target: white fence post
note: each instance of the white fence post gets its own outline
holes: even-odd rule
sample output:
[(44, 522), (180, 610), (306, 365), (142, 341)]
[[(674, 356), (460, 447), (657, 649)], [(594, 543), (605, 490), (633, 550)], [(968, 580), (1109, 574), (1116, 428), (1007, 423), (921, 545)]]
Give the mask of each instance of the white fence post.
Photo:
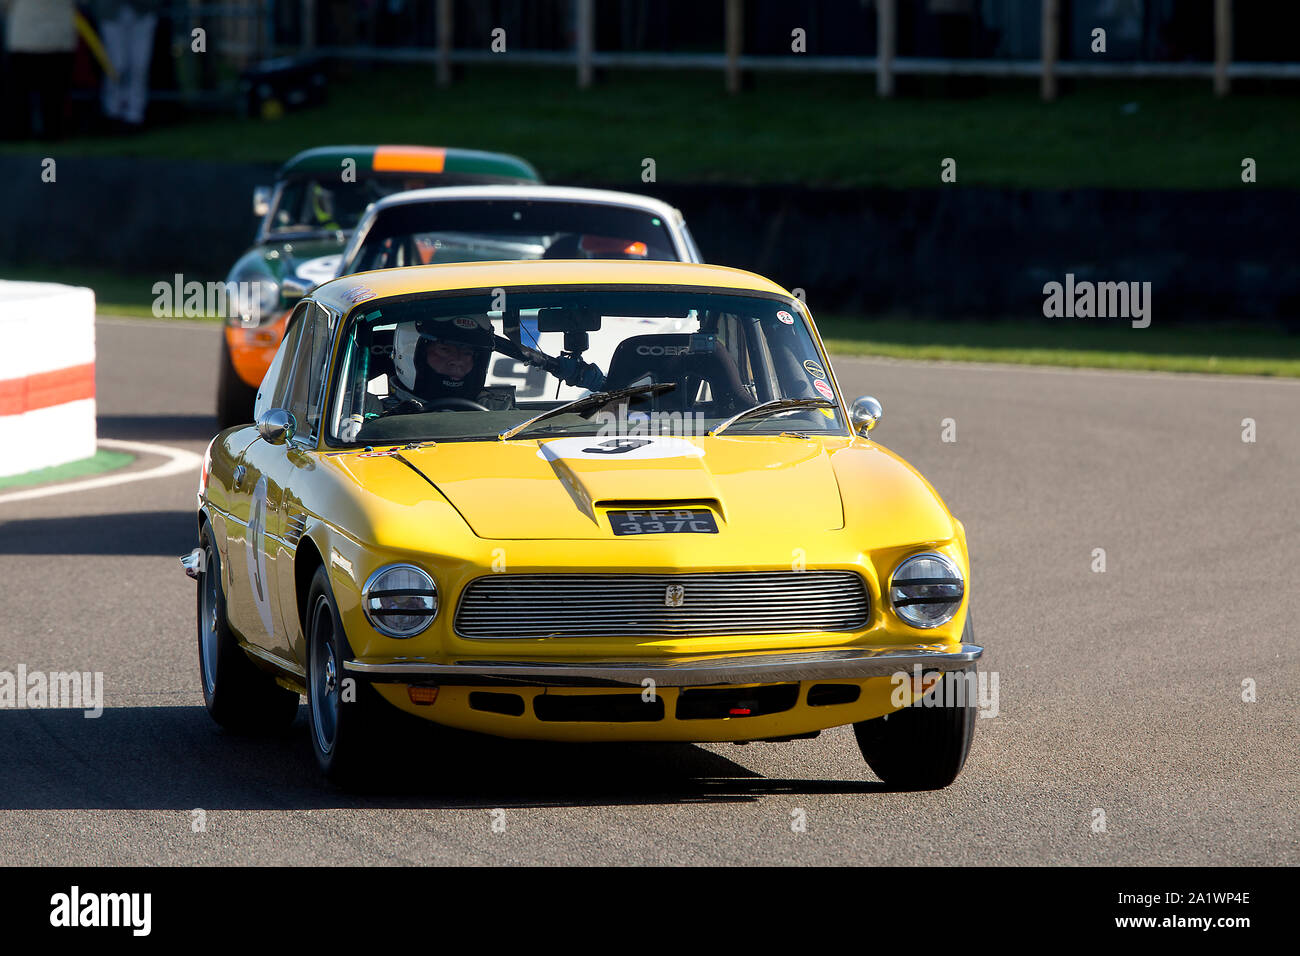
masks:
[(1215, 0), (1214, 15), (1215, 45), (1214, 91), (1216, 96), (1221, 97), (1228, 95), (1230, 85), (1228, 71), (1232, 49), (1232, 17), (1231, 0)]
[(1059, 50), (1060, 0), (1042, 0), (1041, 62), (1042, 70), (1040, 91), (1042, 100), (1051, 102), (1057, 98), (1057, 86), (1056, 67)]
[(893, 63), (896, 46), (896, 0), (877, 0), (877, 95), (885, 99), (894, 95), (894, 82)]
[(437, 20), (438, 53), (437, 60), (437, 86), (446, 87), (450, 86), (452, 77), (451, 60), (453, 22), (452, 9), (452, 0), (437, 0), (436, 16)]
[(739, 93), (741, 87), (739, 61), (743, 32), (743, 12), (741, 0), (726, 0), (725, 13), (726, 79), (726, 89), (729, 94)]
[(576, 46), (577, 50), (577, 84), (580, 89), (590, 88), (593, 79), (592, 58), (594, 46), (594, 0), (577, 0)]

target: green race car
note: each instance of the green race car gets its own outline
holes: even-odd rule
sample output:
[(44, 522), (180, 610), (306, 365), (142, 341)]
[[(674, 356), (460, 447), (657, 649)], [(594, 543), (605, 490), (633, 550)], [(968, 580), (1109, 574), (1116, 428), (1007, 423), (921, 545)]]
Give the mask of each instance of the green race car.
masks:
[(323, 146), (298, 153), (279, 170), (274, 187), (258, 187), (254, 194), (254, 211), (262, 220), (253, 246), (235, 263), (227, 278), (228, 304), (217, 390), (217, 416), (220, 429), (251, 420), (255, 394), (283, 337), (289, 311), (306, 290), (334, 276), (343, 246), (366, 208), (376, 200), (397, 192), (438, 186), (541, 182), (530, 163), (511, 155), (463, 149), (415, 146)]

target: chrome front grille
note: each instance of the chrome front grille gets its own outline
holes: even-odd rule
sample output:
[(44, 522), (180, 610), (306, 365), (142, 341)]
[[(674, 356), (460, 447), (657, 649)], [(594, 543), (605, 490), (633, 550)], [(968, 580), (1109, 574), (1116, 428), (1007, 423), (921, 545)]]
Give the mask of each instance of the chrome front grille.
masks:
[(461, 596), (454, 622), (456, 632), (463, 637), (488, 639), (609, 636), (666, 637), (856, 631), (867, 625), (869, 602), (863, 578), (853, 571), (815, 571), (735, 572), (660, 574), (495, 574), (473, 580)]

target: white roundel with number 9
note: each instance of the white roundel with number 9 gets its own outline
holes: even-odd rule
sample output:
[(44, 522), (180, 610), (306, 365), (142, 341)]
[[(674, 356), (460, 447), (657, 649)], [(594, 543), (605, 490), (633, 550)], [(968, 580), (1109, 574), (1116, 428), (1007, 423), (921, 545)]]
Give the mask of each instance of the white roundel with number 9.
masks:
[(676, 436), (635, 436), (602, 438), (597, 436), (561, 438), (545, 442), (539, 447), (538, 456), (548, 460), (573, 459), (600, 461), (635, 461), (687, 457), (703, 457), (704, 451), (692, 442)]

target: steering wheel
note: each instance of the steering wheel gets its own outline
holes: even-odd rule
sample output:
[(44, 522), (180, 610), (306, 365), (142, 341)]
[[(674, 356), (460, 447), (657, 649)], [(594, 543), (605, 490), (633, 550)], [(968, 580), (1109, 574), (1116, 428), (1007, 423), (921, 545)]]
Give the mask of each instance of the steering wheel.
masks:
[(444, 409), (456, 409), (482, 411), (491, 411), (485, 406), (472, 400), (461, 397), (445, 397), (424, 402), (425, 411)]

